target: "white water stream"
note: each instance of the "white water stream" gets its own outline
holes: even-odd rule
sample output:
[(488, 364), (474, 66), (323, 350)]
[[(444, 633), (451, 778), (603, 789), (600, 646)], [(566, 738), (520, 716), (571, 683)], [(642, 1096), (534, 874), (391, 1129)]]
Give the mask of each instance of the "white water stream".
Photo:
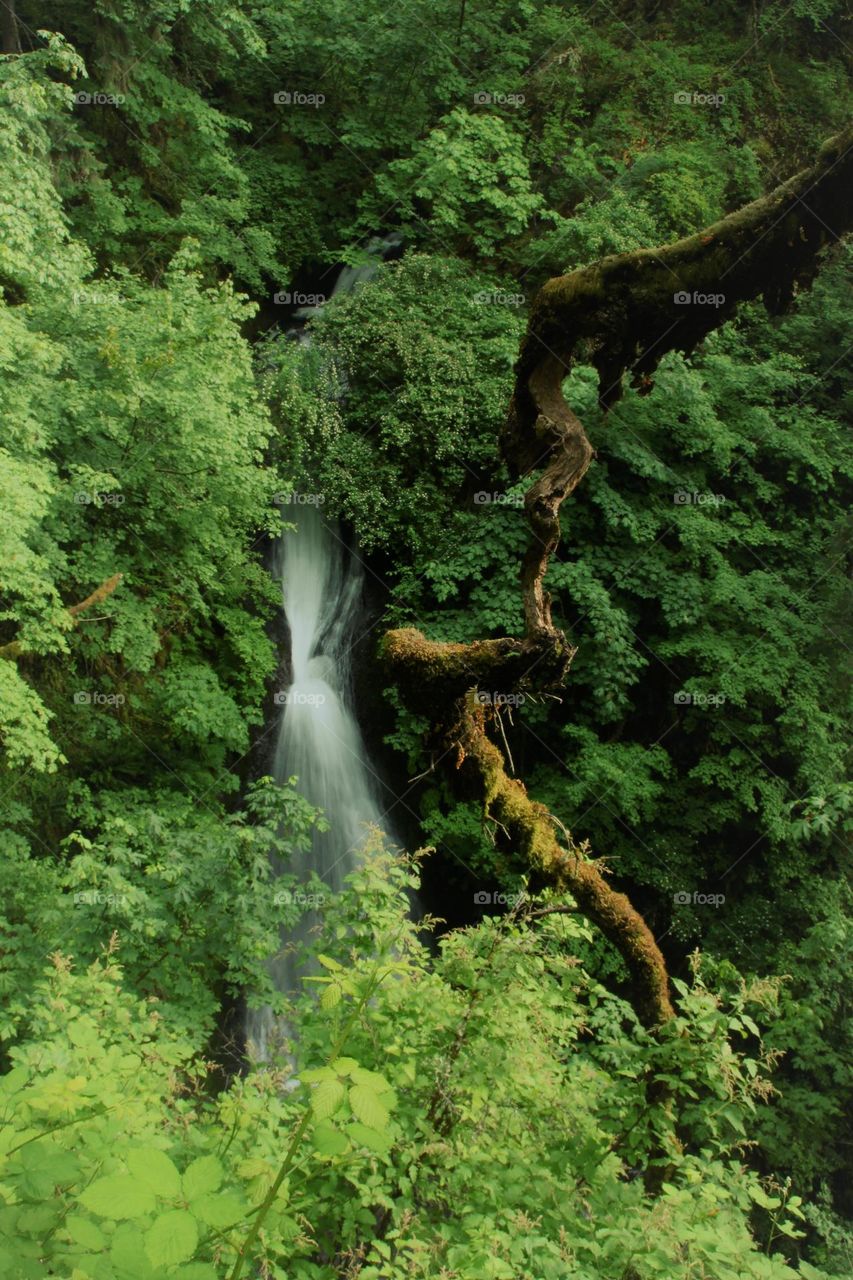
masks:
[[(351, 704), (351, 651), (360, 615), (363, 572), (360, 561), (323, 521), (315, 506), (293, 505), (285, 509), (284, 519), (297, 525), (296, 531), (283, 533), (277, 546), (276, 567), (282, 586), (283, 605), (291, 636), (292, 684), (279, 698), (282, 708), (273, 768), (275, 780), (283, 783), (296, 774), (298, 791), (324, 812), (330, 827), (326, 832), (315, 831), (310, 850), (295, 855), (282, 870), (296, 874), (296, 892), (306, 893), (305, 884), (313, 872), (324, 882), (324, 892), (338, 893), (347, 874), (355, 867), (370, 825), (383, 826), (379, 792)], [(298, 990), (301, 971), (298, 950), (319, 918), (310, 907), (282, 940), (282, 951), (269, 963), (276, 989), (287, 992)], [(277, 1026), (268, 1008), (249, 1012), (246, 1029), (255, 1056), (266, 1059), (273, 1040), (281, 1038), (286, 1028)]]
[[(275, 572), (281, 583), (283, 607), (291, 638), (292, 684), (277, 700), (283, 705), (272, 772), (281, 783), (296, 775), (298, 791), (323, 812), (330, 826), (327, 832), (314, 832), (311, 849), (274, 870), (296, 874), (298, 894), (313, 871), (324, 882), (324, 892), (337, 893), (356, 864), (370, 825), (384, 826), (379, 791), (352, 708), (351, 651), (357, 636), (364, 570), (357, 556), (341, 542), (335, 527), (325, 523), (314, 504), (293, 502), (283, 512), (284, 521), (297, 525), (296, 530), (282, 533), (275, 551)], [(303, 972), (298, 952), (319, 919), (316, 911), (309, 908), (282, 941), (282, 949), (269, 966), (278, 991), (297, 992)], [(375, 275), (385, 257), (399, 248), (400, 238), (393, 234), (366, 246), (370, 260), (358, 267), (344, 267), (339, 274), (332, 297), (348, 293)], [(286, 1037), (287, 1027), (278, 1025), (269, 1008), (249, 1011), (245, 1027), (252, 1057), (267, 1059), (274, 1044)], [(302, 308), (294, 317), (305, 322), (322, 308)], [(310, 332), (302, 328), (289, 331), (310, 347)]]

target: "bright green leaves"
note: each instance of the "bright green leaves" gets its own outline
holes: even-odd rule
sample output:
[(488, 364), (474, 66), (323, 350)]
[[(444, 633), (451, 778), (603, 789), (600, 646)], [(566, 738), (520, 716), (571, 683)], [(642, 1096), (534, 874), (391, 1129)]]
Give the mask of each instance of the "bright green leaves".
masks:
[[(48, 979), (37, 990), (27, 1014), (36, 1041), (11, 1048), (16, 1067), (0, 1079), (0, 1181), (4, 1188), (4, 1206), (0, 1214), (0, 1260), (11, 1275), (32, 1249), (53, 1271), (70, 1274), (75, 1266), (93, 1280), (153, 1280), (164, 1275), (210, 1277), (204, 1241), (223, 1241), (252, 1209), (243, 1184), (210, 1148), (217, 1139), (191, 1110), (167, 1136), (160, 1117), (176, 1103), (177, 1079), (192, 1080), (191, 1048), (166, 1028), (151, 1008), (121, 990), (118, 970), (97, 965), (79, 975), (57, 954)], [(179, 1140), (189, 1116), (196, 1130), (189, 1152)], [(197, 1258), (197, 1271), (178, 1270)]]
[(49, 732), (51, 715), (32, 687), (23, 677), (14, 663), (0, 657), (0, 737), (10, 765), (33, 768), (41, 772), (53, 773), (65, 759)]
[(232, 1227), (246, 1216), (248, 1208), (244, 1200), (238, 1195), (228, 1192), (204, 1194), (191, 1201), (190, 1208), (199, 1221), (221, 1232)]
[(173, 1161), (161, 1150), (154, 1148), (144, 1148), (131, 1151), (128, 1155), (127, 1160), (129, 1171), (138, 1184), (162, 1198), (170, 1199), (177, 1197), (181, 1192), (181, 1177)]
[(155, 1202), (154, 1194), (151, 1190), (139, 1184), (134, 1177), (127, 1174), (114, 1174), (97, 1179), (80, 1196), (80, 1204), (102, 1217), (112, 1220), (133, 1219), (143, 1217), (153, 1211)]
[(348, 1091), (348, 1099), (353, 1113), (367, 1128), (380, 1132), (384, 1131), (389, 1121), (389, 1112), (377, 1094), (367, 1085), (354, 1084)]
[(387, 1129), (390, 1121), (390, 1112), (396, 1104), (396, 1097), (385, 1078), (377, 1072), (356, 1067), (349, 1072), (353, 1083), (348, 1092), (348, 1100), (353, 1114), (363, 1127), (383, 1135)]
[[(397, 1097), (384, 1075), (363, 1068), (351, 1057), (338, 1057), (332, 1065), (301, 1072), (301, 1078), (310, 1088), (310, 1106), (316, 1121), (311, 1139), (316, 1153), (330, 1159), (343, 1156), (353, 1148), (364, 1148), (379, 1155), (386, 1155), (393, 1141), (388, 1131), (393, 1108), (397, 1106)], [(327, 956), (319, 956), (328, 969), (339, 969), (338, 964)]]
[(202, 1156), (191, 1162), (182, 1176), (169, 1156), (157, 1147), (131, 1149), (126, 1158), (129, 1174), (110, 1175), (99, 1179), (80, 1196), (80, 1204), (102, 1217), (111, 1220), (148, 1218), (156, 1208), (171, 1201), (177, 1206), (160, 1213), (145, 1231), (145, 1251), (153, 1264), (169, 1264), (188, 1259), (195, 1251), (200, 1223), (219, 1232), (227, 1230), (245, 1217), (248, 1205), (235, 1193), (218, 1191), (226, 1174), (219, 1159), (212, 1155)]
[(341, 1155), (349, 1149), (349, 1141), (346, 1135), (329, 1123), (322, 1121), (314, 1126), (312, 1139), (315, 1150), (322, 1156), (332, 1157)]
[(107, 1245), (107, 1239), (99, 1227), (92, 1221), (77, 1214), (69, 1214), (65, 1221), (65, 1229), (73, 1241), (84, 1248), (93, 1252), (99, 1252)]
[[(300, 1077), (310, 1088), (310, 1106), (317, 1123), (314, 1132), (314, 1146), (323, 1155), (335, 1155), (346, 1149), (349, 1144), (344, 1134), (348, 1134), (358, 1143), (366, 1133), (369, 1141), (361, 1143), (377, 1150), (387, 1150), (386, 1132), (390, 1123), (390, 1113), (396, 1104), (396, 1096), (383, 1075), (363, 1068), (351, 1057), (339, 1057), (329, 1066), (302, 1072)], [(355, 1120), (342, 1131), (336, 1130), (326, 1122), (336, 1115), (340, 1123)], [(326, 957), (319, 957), (330, 967), (337, 965)]]
[[(120, 759), (141, 777), (159, 758), (166, 778), (181, 775), (165, 763), (175, 736), (213, 782), (228, 750), (242, 750), (274, 656), (262, 617), (274, 596), (253, 543), (261, 529), (272, 532), (278, 522), (272, 497), (282, 484), (262, 459), (272, 427), (255, 389), (249, 346), (239, 336), (248, 309), (228, 284), (208, 288), (197, 274), (198, 253), (176, 241), (154, 287), (143, 274), (122, 271), (100, 247), (96, 254), (103, 273), (95, 282), (89, 252), (67, 229), (64, 163), (50, 153), (51, 134), (58, 131), (65, 160), (105, 110), (71, 110), (70, 89), (54, 83), (56, 58), (68, 72), (80, 69), (79, 59), (62, 54), (58, 43), (51, 56), (37, 51), (2, 63), (0, 93), (16, 105), (2, 114), (2, 190), (12, 194), (0, 204), (0, 379), (4, 438), (0, 459), (0, 488), (9, 490), (8, 517), (0, 530), (0, 560), (4, 564), (3, 637), (3, 673), (0, 766), (55, 771), (68, 740), (79, 775)], [(119, 571), (122, 587), (75, 628), (66, 609)], [(90, 186), (88, 139), (82, 191), (102, 193), (109, 184), (103, 173)], [(63, 655), (63, 662), (36, 669), (29, 655)], [(186, 90), (181, 96), (210, 120), (218, 115)], [(79, 693), (104, 694), (110, 701), (74, 701)], [(169, 662), (160, 647), (171, 636)], [(94, 669), (103, 683), (91, 687)]]
[[(179, 1084), (193, 1061), (149, 1008), (117, 989), (117, 972), (77, 974), (60, 963), (28, 1012), (36, 1042), (12, 1049), (16, 1069), (0, 1080), (0, 1181), (11, 1193), (0, 1213), (0, 1261), (7, 1272), (39, 1280), (28, 1260), (40, 1259), (58, 1273), (103, 1280), (217, 1280), (233, 1272), (242, 1244), (254, 1269), (276, 1266), (309, 1280), (317, 1237), (364, 1249), (376, 1275), (427, 1280), (437, 1263), (473, 1275), (529, 1274), (563, 1280), (566, 1242), (588, 1275), (624, 1273), (638, 1253), (658, 1260), (649, 1280), (687, 1280), (700, 1269), (723, 1280), (794, 1280), (781, 1262), (759, 1270), (745, 1215), (752, 1210), (772, 1216), (774, 1238), (796, 1239), (800, 1201), (744, 1180), (739, 1142), (750, 1099), (764, 1087), (728, 1039), (759, 1036), (764, 1022), (749, 991), (724, 1004), (700, 983), (679, 983), (682, 1016), (670, 1037), (645, 1037), (626, 1021), (626, 1006), (591, 985), (565, 949), (576, 944), (575, 923), (559, 915), (542, 918), (533, 930), (491, 919), (476, 929), (450, 931), (435, 958), (417, 942), (405, 891), (411, 872), (384, 855), (355, 873), (353, 887), (330, 904), (320, 947), (324, 974), (352, 990), (331, 1018), (309, 992), (301, 1002), (303, 1041), (322, 1066), (296, 1072), (301, 1087), (283, 1091), (277, 1070), (252, 1071), (208, 1102), (197, 1078), (193, 1102)], [(680, 1152), (664, 1190), (666, 1218), (625, 1175), (625, 1161), (643, 1162), (658, 1135), (659, 1109), (649, 1107), (645, 1084), (651, 1074), (678, 1090), (679, 1113), (703, 1144), (702, 1160)], [(74, 1123), (44, 1134), (37, 1118), (64, 1116), (72, 1103)], [(436, 1123), (437, 1098), (453, 1121), (445, 1133)], [(384, 1231), (376, 1237), (376, 1205), (389, 1213)], [(736, 1160), (730, 1168), (722, 1155), (735, 1134)], [(620, 1156), (610, 1150), (615, 1131), (623, 1133)], [(535, 1225), (528, 1218), (531, 1195), (539, 1206)], [(96, 1111), (86, 1087), (107, 1104)], [(262, 1233), (249, 1238), (262, 1213)], [(583, 1184), (581, 1204), (571, 1189)], [(446, 1070), (451, 1045), (459, 1050)]]
[(343, 994), (341, 986), (337, 982), (330, 980), (323, 988), (320, 997), (320, 1007), (325, 1011), (329, 1011), (335, 1008), (340, 1002)]
[(223, 1180), (224, 1170), (218, 1158), (212, 1155), (198, 1157), (186, 1169), (182, 1178), (182, 1192), (187, 1199), (193, 1200), (200, 1196), (209, 1194), (218, 1190)]
[[(534, 190), (521, 136), (497, 113), (476, 114), (458, 107), (439, 122), (425, 138), (415, 143), (410, 157), (393, 162), (377, 181), (379, 200), (401, 206), (404, 221), (415, 217), (415, 201), (421, 209), (426, 204), (430, 225), (440, 246), (473, 244), (478, 254), (492, 258), (513, 238), (521, 235), (534, 215), (543, 210), (543, 198)], [(420, 219), (409, 226), (410, 233), (418, 234)]]
[(145, 1234), (134, 1224), (127, 1223), (120, 1226), (113, 1235), (108, 1255), (110, 1263), (116, 1270), (120, 1280), (151, 1280), (153, 1268), (147, 1256), (145, 1245)]
[(752, 1182), (749, 1187), (749, 1193), (752, 1200), (761, 1207), (765, 1209), (770, 1210), (778, 1208), (782, 1202), (779, 1196), (768, 1195), (759, 1182)]
[(145, 1248), (146, 1254), (154, 1266), (170, 1265), (190, 1259), (195, 1251), (198, 1240), (198, 1229), (196, 1221), (190, 1212), (183, 1210), (174, 1210), (163, 1214), (157, 1218), (145, 1235)]
[(311, 1093), (311, 1104), (312, 1112), (318, 1120), (323, 1120), (328, 1118), (336, 1112), (346, 1096), (344, 1085), (336, 1079), (327, 1079), (319, 1082)]
[[(79, 829), (68, 840), (62, 866), (54, 869), (11, 842), (0, 865), (0, 929), (12, 929), (20, 938), (20, 947), (6, 959), (7, 989), (14, 994), (7, 1007), (10, 1016), (23, 1017), (27, 996), (42, 969), (43, 935), (63, 936), (63, 944), (81, 960), (100, 951), (113, 928), (121, 929), (123, 962), (129, 981), (155, 963), (151, 979), (170, 992), (170, 1013), (194, 1036), (203, 1037), (217, 1007), (209, 985), (215, 972), (231, 985), (252, 988), (271, 1000), (274, 995), (264, 957), (276, 949), (280, 924), (294, 922), (299, 908), (286, 905), (291, 881), (287, 874), (272, 888), (269, 852), (275, 850), (284, 863), (309, 840), (317, 813), (294, 789), (261, 782), (251, 790), (242, 809), (222, 817), (211, 800), (199, 806), (189, 794), (167, 789), (88, 795), (82, 785), (77, 789)], [(87, 1038), (83, 1049), (94, 1050), (100, 1033), (98, 1019), (76, 1021), (71, 1034)], [(22, 918), (36, 926), (32, 934), (19, 928)]]
[(362, 1070), (356, 1060), (350, 1057), (341, 1056), (335, 1059), (331, 1064), (330, 1069), (338, 1075), (351, 1076), (354, 1072)]
[[(73, 1201), (77, 1208), (68, 1215), (63, 1230), (74, 1244), (94, 1254), (108, 1252), (114, 1264), (136, 1277), (143, 1255), (152, 1268), (171, 1267), (189, 1260), (196, 1254), (200, 1238), (212, 1229), (219, 1237), (246, 1218), (249, 1206), (240, 1194), (217, 1191), (226, 1174), (217, 1156), (209, 1155), (195, 1158), (181, 1176), (175, 1163), (158, 1147), (135, 1147), (125, 1156), (128, 1172), (109, 1174), (95, 1179)], [(55, 1162), (51, 1168), (51, 1176), (59, 1182), (61, 1171)], [(43, 1230), (35, 1220), (18, 1226)], [(82, 1216), (78, 1209), (86, 1209), (100, 1221)]]

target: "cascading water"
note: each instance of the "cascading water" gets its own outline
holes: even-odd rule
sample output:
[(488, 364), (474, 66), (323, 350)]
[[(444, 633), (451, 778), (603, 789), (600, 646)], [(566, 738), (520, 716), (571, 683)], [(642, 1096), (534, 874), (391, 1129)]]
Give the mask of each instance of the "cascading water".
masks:
[[(350, 658), (361, 608), (363, 569), (358, 557), (340, 541), (335, 528), (325, 523), (314, 504), (294, 502), (284, 512), (284, 521), (297, 525), (295, 531), (283, 532), (276, 547), (275, 568), (282, 585), (283, 606), (291, 637), (292, 683), (279, 700), (283, 705), (273, 767), (274, 778), (281, 783), (296, 775), (300, 793), (323, 812), (330, 826), (327, 832), (314, 832), (311, 848), (273, 871), (294, 873), (298, 884), (303, 886), (313, 871), (331, 893), (339, 891), (347, 874), (355, 867), (370, 825), (388, 830), (358, 725), (352, 711)], [(282, 941), (282, 949), (269, 965), (276, 989), (287, 992), (299, 990), (299, 951), (319, 917), (310, 908)], [(392, 234), (367, 245), (369, 260), (358, 267), (344, 267), (335, 285), (332, 296), (348, 293), (375, 275), (383, 259), (400, 248), (400, 237)], [(254, 1056), (267, 1059), (272, 1043), (285, 1035), (268, 1008), (249, 1012), (245, 1031)], [(303, 326), (287, 332), (309, 348), (310, 334)], [(317, 315), (321, 307), (301, 308), (293, 318), (305, 321)]]
[[(277, 548), (276, 569), (282, 585), (283, 605), (291, 636), (292, 683), (279, 699), (283, 707), (274, 760), (274, 778), (283, 783), (296, 774), (300, 793), (323, 811), (330, 828), (325, 832), (315, 831), (310, 849), (294, 855), (286, 867), (303, 887), (314, 872), (332, 894), (340, 890), (347, 875), (355, 866), (370, 825), (382, 827), (384, 817), (375, 780), (351, 705), (351, 651), (361, 608), (363, 569), (356, 555), (342, 544), (334, 529), (327, 526), (315, 507), (307, 504), (285, 508), (284, 519), (297, 525), (296, 530), (282, 534)], [(269, 964), (277, 990), (297, 991), (300, 976), (298, 951), (319, 917), (309, 908), (284, 940), (281, 951)], [(269, 1009), (250, 1012), (246, 1031), (256, 1056), (266, 1058), (276, 1025)]]

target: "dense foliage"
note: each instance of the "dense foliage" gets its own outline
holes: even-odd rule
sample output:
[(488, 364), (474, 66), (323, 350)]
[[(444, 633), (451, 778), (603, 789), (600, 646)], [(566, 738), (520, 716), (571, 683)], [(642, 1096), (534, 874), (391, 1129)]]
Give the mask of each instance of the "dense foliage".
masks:
[[(406, 916), (411, 868), (378, 848), (344, 894), (326, 901), (313, 978), (288, 1016), (297, 1031), (293, 1054), (224, 1078), (235, 1002), (284, 1006), (265, 965), (299, 912), (292, 876), (271, 881), (270, 851), (286, 864), (322, 822), (297, 789), (260, 779), (275, 718), (265, 703), (278, 661), (265, 550), (281, 524), (280, 494), (302, 485), (352, 528), (384, 589), (385, 618), (458, 641), (520, 632), (517, 566), (526, 534), (496, 447), (528, 299), (550, 273), (694, 231), (801, 167), (845, 117), (845, 8), (831, 0), (716, 5), (712, 17), (692, 0), (584, 8), (561, 2), (298, 0), (100, 0), (92, 6), (19, 0), (0, 61), (0, 484), (0, 739), (2, 743), (0, 1271), (11, 1280), (237, 1276), (643, 1280), (844, 1277), (853, 1264), (851, 1165), (843, 1118), (853, 1092), (846, 756), (850, 354), (842, 336), (850, 270), (844, 245), (831, 245), (814, 286), (780, 323), (749, 306), (690, 360), (667, 356), (649, 399), (630, 392), (604, 419), (588, 368), (577, 369), (569, 392), (598, 456), (564, 515), (564, 543), (548, 577), (558, 618), (579, 648), (562, 701), (531, 698), (500, 715), (516, 772), (644, 911), (674, 972), (679, 1016), (660, 1041), (642, 1030), (623, 998), (619, 958), (576, 916), (497, 856), (478, 807), (454, 799), (422, 753), (422, 727), (389, 688), (389, 765), (422, 777), (406, 797), (442, 869), (449, 916), (470, 922), (430, 944)], [(312, 347), (286, 339), (281, 293), (330, 295), (339, 263), (362, 264), (372, 236), (400, 232), (406, 252), (312, 320)], [(533, 895), (501, 917), (468, 908), (480, 886)], [(669, 1081), (667, 1103), (649, 1097), (651, 1075)]]

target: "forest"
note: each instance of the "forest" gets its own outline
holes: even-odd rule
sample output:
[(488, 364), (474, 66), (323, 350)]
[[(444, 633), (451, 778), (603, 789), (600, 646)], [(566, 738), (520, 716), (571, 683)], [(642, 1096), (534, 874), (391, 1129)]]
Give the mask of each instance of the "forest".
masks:
[(25, 1280), (848, 1280), (853, 1273), (853, 1045), (850, 716), (853, 345), (847, 328), (853, 205), (850, 6), (834, 0), (211, 0), (0, 0), (0, 1278)]

